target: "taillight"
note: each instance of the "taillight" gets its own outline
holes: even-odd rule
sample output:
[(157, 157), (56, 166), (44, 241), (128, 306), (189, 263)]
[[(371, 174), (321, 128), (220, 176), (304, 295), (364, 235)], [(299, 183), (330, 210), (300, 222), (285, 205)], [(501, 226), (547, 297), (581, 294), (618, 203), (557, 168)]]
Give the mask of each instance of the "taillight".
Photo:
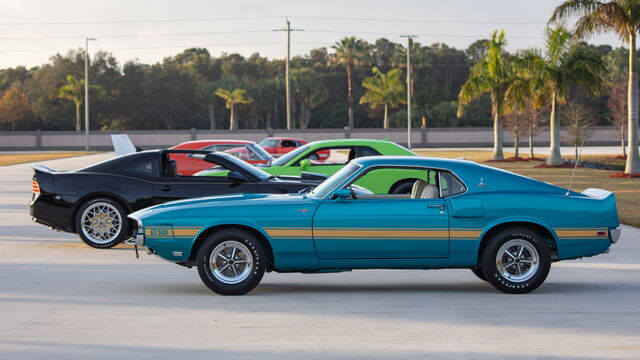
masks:
[(40, 193), (40, 188), (38, 183), (34, 178), (32, 181), (32, 192), (37, 195), (41, 194)]

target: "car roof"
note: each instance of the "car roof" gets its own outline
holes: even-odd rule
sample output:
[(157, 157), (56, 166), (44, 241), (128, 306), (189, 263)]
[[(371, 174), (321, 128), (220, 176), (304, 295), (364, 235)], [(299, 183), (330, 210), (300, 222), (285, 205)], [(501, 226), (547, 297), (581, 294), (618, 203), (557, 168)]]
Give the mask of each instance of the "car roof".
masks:
[(328, 140), (324, 140), (314, 141), (306, 144), (313, 147), (320, 146), (341, 146), (341, 145), (345, 146), (356, 145), (372, 145), (376, 144), (383, 145), (391, 145), (389, 144), (400, 146), (395, 143), (390, 141), (382, 140), (360, 139), (332, 139)]
[(382, 165), (420, 166), (442, 167), (443, 168), (476, 166), (480, 166), (473, 161), (456, 159), (421, 156), (369, 156), (365, 157), (359, 157), (351, 161), (366, 167)]
[(189, 145), (198, 146), (206, 146), (220, 144), (251, 144), (256, 142), (245, 140), (222, 140), (213, 139), (209, 140), (197, 140), (184, 142), (177, 145), (171, 148), (176, 148)]
[(303, 140), (298, 138), (288, 137), (268, 137), (263, 140), (288, 140), (301, 141), (305, 141)]

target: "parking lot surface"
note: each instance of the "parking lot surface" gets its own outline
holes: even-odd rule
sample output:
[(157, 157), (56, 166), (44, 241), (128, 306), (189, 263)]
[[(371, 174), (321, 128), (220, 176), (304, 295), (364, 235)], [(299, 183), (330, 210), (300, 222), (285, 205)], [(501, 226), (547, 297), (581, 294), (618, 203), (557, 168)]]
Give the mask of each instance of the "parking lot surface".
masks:
[[(215, 295), (202, 284), (196, 272), (144, 254), (137, 260), (131, 247), (122, 246), (109, 250), (90, 249), (73, 234), (57, 233), (31, 221), (28, 212), (31, 187), (31, 164), (0, 167), (0, 340), (0, 359), (202, 359), (484, 359), (640, 359), (640, 230), (624, 226), (622, 239), (606, 254), (587, 259), (555, 263), (545, 284), (529, 295), (505, 295), (475, 277), (469, 270), (410, 271), (398, 270), (370, 270), (331, 274), (266, 274), (261, 284), (247, 296), (229, 297)], [(44, 162), (56, 169), (74, 169), (107, 158), (111, 153)]]

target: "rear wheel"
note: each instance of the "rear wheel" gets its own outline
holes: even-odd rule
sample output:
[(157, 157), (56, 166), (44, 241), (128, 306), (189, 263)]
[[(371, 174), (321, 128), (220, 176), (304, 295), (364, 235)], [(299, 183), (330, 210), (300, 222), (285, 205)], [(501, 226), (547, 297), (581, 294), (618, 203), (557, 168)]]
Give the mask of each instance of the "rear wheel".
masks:
[(82, 204), (77, 213), (75, 221), (76, 231), (80, 237), (86, 244), (95, 248), (110, 248), (115, 246), (124, 240), (129, 231), (129, 224), (126, 217), (127, 213), (125, 208), (115, 200), (102, 197), (89, 200)]
[(482, 256), (482, 268), (487, 281), (496, 288), (506, 293), (518, 294), (527, 293), (534, 290), (544, 282), (550, 270), (551, 258), (549, 249), (543, 238), (536, 232), (523, 228), (515, 228), (502, 231), (493, 237), (488, 244)]
[(260, 282), (265, 272), (266, 260), (265, 252), (261, 242), (254, 236), (246, 231), (233, 229), (216, 232), (209, 236), (198, 249), (197, 260), (198, 273), (206, 286), (211, 290), (222, 295), (242, 295), (254, 289)]

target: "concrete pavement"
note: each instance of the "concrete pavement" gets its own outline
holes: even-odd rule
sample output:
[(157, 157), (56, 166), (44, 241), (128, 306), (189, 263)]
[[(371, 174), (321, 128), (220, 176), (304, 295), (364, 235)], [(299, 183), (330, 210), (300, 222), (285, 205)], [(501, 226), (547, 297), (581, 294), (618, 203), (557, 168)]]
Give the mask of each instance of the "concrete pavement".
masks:
[[(396, 270), (373, 270), (334, 274), (266, 274), (261, 284), (249, 296), (229, 297), (215, 295), (202, 284), (194, 269), (186, 269), (142, 253), (138, 261), (128, 246), (103, 251), (87, 247), (74, 235), (54, 232), (31, 222), (27, 208), (30, 195), (32, 173), (29, 164), (0, 167), (0, 257), (0, 359), (167, 359), (171, 358), (296, 359), (487, 359), (640, 359), (640, 230), (625, 226), (620, 242), (612, 247), (611, 253), (588, 259), (555, 263), (545, 285), (529, 295), (504, 295), (465, 270), (412, 271)], [(105, 158), (109, 153), (84, 157), (47, 161), (47, 166), (58, 169), (74, 169)]]

